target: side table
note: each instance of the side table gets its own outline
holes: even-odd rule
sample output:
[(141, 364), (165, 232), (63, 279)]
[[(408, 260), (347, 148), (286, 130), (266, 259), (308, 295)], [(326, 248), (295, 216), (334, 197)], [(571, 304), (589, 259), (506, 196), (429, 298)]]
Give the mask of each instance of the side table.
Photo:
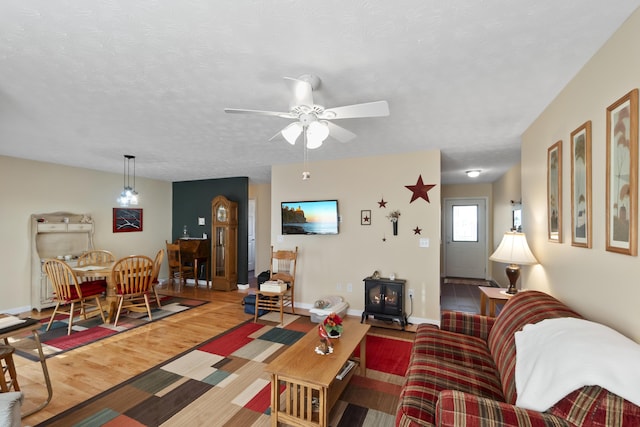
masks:
[(42, 325), (37, 319), (27, 318), (24, 323), (1, 329), (0, 330), (0, 340), (7, 344), (10, 344), (8, 338), (15, 335), (19, 335), (27, 331), (31, 331), (35, 342), (39, 357), (47, 390), (47, 399), (42, 403), (31, 411), (22, 414), (22, 419), (42, 409), (49, 404), (53, 395), (53, 389), (46, 362), (46, 358), (43, 351), (39, 335), (39, 330)]
[(480, 294), (480, 315), (486, 315), (486, 310), (487, 298), (489, 301), (489, 317), (495, 317), (496, 303), (503, 303), (510, 299), (514, 295), (506, 293), (505, 289), (497, 287), (489, 287), (479, 286)]

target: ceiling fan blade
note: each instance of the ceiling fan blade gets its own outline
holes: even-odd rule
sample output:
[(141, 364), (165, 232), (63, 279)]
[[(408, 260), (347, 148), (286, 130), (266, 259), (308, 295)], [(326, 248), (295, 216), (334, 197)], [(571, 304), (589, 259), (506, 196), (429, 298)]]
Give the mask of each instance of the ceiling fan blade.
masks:
[(344, 119), (351, 118), (374, 117), (378, 117), (389, 116), (390, 113), (387, 101), (375, 101), (367, 103), (357, 104), (327, 109), (321, 114), (319, 118), (326, 119)]
[(292, 108), (298, 106), (306, 106), (312, 108), (314, 104), (312, 92), (312, 88), (311, 84), (305, 81), (289, 77), (284, 77), (287, 84), (294, 96), (292, 103), (290, 106)]
[(327, 120), (327, 124), (329, 128), (330, 135), (334, 138), (340, 142), (344, 143), (356, 138), (356, 134), (353, 133), (344, 128), (333, 123)]
[(290, 119), (297, 118), (291, 114), (287, 112), (283, 112), (265, 111), (260, 110), (240, 109), (226, 108), (223, 110), (227, 113), (238, 114), (251, 114), (256, 115), (275, 116)]

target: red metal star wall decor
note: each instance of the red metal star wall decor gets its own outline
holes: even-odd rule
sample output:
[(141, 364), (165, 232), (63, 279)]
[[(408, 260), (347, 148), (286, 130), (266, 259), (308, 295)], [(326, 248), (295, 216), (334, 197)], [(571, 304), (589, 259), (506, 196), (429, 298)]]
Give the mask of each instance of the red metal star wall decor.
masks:
[(410, 203), (420, 198), (424, 199), (426, 202), (430, 203), (428, 191), (437, 185), (431, 184), (424, 185), (421, 175), (419, 175), (416, 185), (408, 185), (404, 187), (408, 189), (413, 193), (411, 198)]
[(414, 233), (414, 235), (420, 235), (422, 230), (423, 229), (420, 229), (417, 225), (416, 228), (413, 229)]
[(386, 208), (387, 201), (386, 203), (382, 197), (381, 201), (378, 202), (379, 206), (379, 208)]

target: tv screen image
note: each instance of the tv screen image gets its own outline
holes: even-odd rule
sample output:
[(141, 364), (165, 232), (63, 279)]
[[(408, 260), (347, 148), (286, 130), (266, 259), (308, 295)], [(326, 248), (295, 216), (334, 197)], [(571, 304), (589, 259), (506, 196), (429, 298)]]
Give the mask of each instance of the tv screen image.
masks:
[(281, 202), (282, 235), (298, 234), (309, 235), (325, 235), (338, 234), (338, 204), (337, 200), (321, 200), (317, 201), (307, 201)]

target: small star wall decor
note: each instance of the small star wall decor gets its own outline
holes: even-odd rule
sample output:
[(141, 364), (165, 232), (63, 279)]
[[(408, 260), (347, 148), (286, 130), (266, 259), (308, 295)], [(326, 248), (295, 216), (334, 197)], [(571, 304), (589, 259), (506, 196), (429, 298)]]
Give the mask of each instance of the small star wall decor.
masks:
[(417, 226), (412, 230), (414, 231), (414, 235), (420, 235), (422, 230), (422, 229)]
[(386, 208), (387, 201), (386, 203), (382, 197), (381, 201), (378, 202), (379, 206), (379, 208)]
[(408, 189), (413, 193), (411, 198), (410, 203), (420, 198), (424, 199), (426, 202), (430, 203), (428, 191), (437, 185), (433, 184), (424, 184), (420, 174), (417, 183), (414, 185), (408, 185), (404, 187)]

